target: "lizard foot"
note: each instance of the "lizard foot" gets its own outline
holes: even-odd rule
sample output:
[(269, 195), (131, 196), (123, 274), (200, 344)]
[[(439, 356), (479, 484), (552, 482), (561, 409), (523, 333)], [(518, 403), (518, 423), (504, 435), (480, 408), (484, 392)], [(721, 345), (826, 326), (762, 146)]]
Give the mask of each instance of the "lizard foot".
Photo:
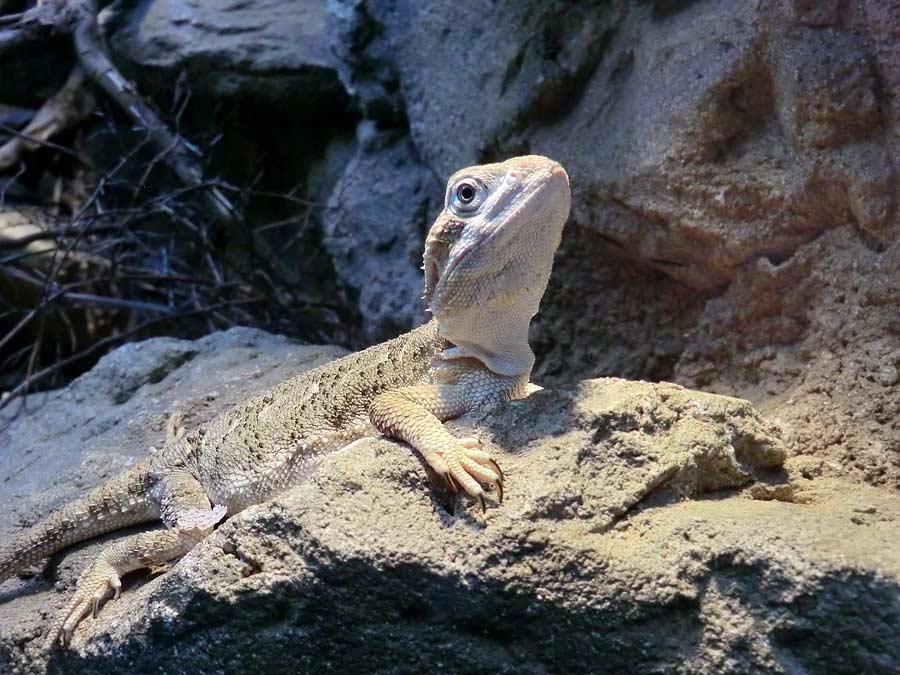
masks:
[(89, 566), (82, 574), (78, 581), (76, 591), (74, 596), (48, 634), (44, 649), (50, 648), (58, 640), (64, 644), (68, 644), (77, 625), (89, 611), (96, 617), (101, 604), (112, 588), (114, 599), (118, 598), (121, 592), (121, 581), (118, 573), (107, 561), (99, 560)]
[(119, 596), (121, 589), (121, 576), (135, 570), (150, 567), (158, 567), (181, 557), (206, 535), (207, 530), (201, 531), (172, 528), (165, 530), (154, 530), (133, 535), (120, 540), (109, 546), (84, 570), (79, 578), (73, 598), (51, 625), (43, 647), (45, 652), (50, 651), (58, 640), (65, 644), (69, 642), (78, 624), (90, 610), (95, 618), (101, 605), (112, 589), (115, 599)]
[(458, 440), (466, 448), (465, 453), (465, 457), (481, 465), (484, 469), (488, 469), (493, 472), (494, 476), (486, 476), (486, 480), (479, 478), (480, 481), (491, 483), (498, 493), (498, 500), (501, 504), (503, 500), (503, 491), (504, 475), (502, 470), (495, 460), (486, 452), (482, 450), (483, 446), (482, 442), (476, 438), (472, 437), (466, 437)]
[(503, 501), (503, 474), (499, 466), (483, 448), (482, 443), (473, 437), (458, 439), (458, 446), (432, 453), (423, 453), (426, 461), (436, 473), (444, 478), (455, 493), (461, 490), (480, 501), (483, 510), (485, 509), (484, 490), (481, 483), (490, 485), (497, 491), (499, 503)]

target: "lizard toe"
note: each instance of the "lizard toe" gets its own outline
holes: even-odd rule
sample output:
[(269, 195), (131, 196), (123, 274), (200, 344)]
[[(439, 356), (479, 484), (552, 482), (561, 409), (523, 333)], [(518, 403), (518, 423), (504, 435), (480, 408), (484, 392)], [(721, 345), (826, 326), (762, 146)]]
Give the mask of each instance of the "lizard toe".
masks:
[(464, 438), (459, 440), (464, 447), (461, 454), (471, 460), (483, 466), (491, 469), (497, 476), (496, 480), (502, 483), (504, 478), (504, 474), (499, 466), (489, 453), (483, 450), (483, 444), (475, 438)]
[(478, 464), (469, 460), (463, 456), (455, 457), (450, 462), (450, 473), (452, 477), (463, 491), (471, 497), (476, 498), (483, 494), (484, 490), (474, 476), (478, 471)]
[(440, 452), (425, 449), (420, 452), (427, 465), (438, 475), (443, 477), (446, 479), (450, 472), (450, 468)]
[(483, 444), (478, 438), (472, 437), (459, 438), (459, 442), (468, 449), (476, 449), (480, 450), (483, 446)]
[(459, 465), (470, 477), (479, 483), (487, 484), (491, 485), (500, 482), (501, 478), (491, 467), (481, 464), (465, 455), (459, 457)]

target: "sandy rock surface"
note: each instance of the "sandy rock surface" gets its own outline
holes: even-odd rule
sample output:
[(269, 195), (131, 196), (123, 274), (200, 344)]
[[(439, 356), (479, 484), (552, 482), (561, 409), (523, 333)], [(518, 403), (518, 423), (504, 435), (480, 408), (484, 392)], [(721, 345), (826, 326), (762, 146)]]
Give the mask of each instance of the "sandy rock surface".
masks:
[[(44, 664), (35, 654), (48, 617), (65, 603), (80, 569), (113, 535), (63, 553), (34, 578), (10, 580), (0, 591), (0, 666), (5, 672), (164, 673), (229, 672), (416, 672), (437, 667), (455, 672), (809, 672), (889, 672), (900, 664), (895, 636), (900, 620), (900, 553), (886, 543), (900, 537), (900, 498), (885, 490), (783, 468), (785, 450), (779, 429), (743, 400), (698, 392), (673, 385), (600, 378), (568, 387), (544, 389), (491, 413), (476, 413), (451, 424), (455, 434), (479, 434), (507, 474), (505, 501), (481, 508), (432, 486), (421, 464), (403, 444), (374, 438), (322, 460), (306, 482), (275, 499), (236, 515), (164, 575), (132, 574), (123, 597), (80, 626), (71, 648)], [(294, 345), (255, 331), (234, 330), (192, 342), (159, 339), (120, 349), (30, 415), (20, 415), (8, 442), (14, 455), (27, 454), (28, 438), (40, 424), (49, 444), (72, 434), (73, 407), (91, 395), (97, 419), (79, 425), (80, 442), (56, 447), (67, 463), (56, 486), (32, 485), (28, 500), (12, 488), (15, 467), (4, 468), (6, 537), (64, 494), (79, 493), (105, 475), (96, 466), (124, 464), (143, 442), (159, 439), (166, 411), (181, 411), (183, 418), (198, 422), (229, 403), (238, 382), (247, 393), (321, 361), (336, 352)]]

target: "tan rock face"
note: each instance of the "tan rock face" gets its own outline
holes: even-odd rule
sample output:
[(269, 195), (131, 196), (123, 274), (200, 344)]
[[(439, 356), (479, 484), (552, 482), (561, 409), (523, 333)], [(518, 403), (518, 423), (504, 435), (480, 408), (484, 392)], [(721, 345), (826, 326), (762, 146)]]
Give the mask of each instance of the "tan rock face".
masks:
[(608, 49), (573, 111), (555, 124), (522, 131), (541, 152), (571, 158), (576, 207), (535, 337), (539, 345), (539, 372), (555, 382), (608, 374), (671, 379), (692, 387), (746, 397), (786, 423), (790, 454), (820, 456), (835, 473), (900, 487), (900, 429), (887, 410), (900, 410), (900, 390), (871, 374), (895, 367), (900, 343), (897, 330), (900, 290), (896, 167), (898, 106), (897, 18), (889, 3), (702, 3), (651, 11), (646, 5), (623, 13)]
[[(682, 387), (608, 378), (538, 392), (493, 412), (471, 415), (452, 424), (455, 434), (479, 435), (507, 472), (505, 501), (481, 510), (432, 486), (420, 462), (400, 443), (375, 438), (324, 459), (304, 483), (272, 501), (238, 514), (163, 576), (132, 578), (123, 596), (77, 630), (72, 648), (50, 663), (53, 672), (293, 672), (299, 667), (315, 672), (428, 671), (438, 662), (446, 671), (548, 672), (796, 672), (852, 672), (875, 663), (886, 671), (900, 663), (894, 629), (900, 619), (900, 552), (884, 543), (900, 537), (900, 500), (887, 492), (821, 476), (814, 464), (786, 474), (781, 431), (744, 400), (697, 392)], [(185, 420), (214, 413), (228, 401), (201, 395), (208, 388), (231, 392), (213, 364), (232, 364), (231, 383), (258, 371), (261, 385), (314, 363), (314, 352), (255, 332), (233, 331), (192, 343), (158, 339), (117, 351), (37, 412), (16, 420), (18, 433), (8, 438), (14, 455), (24, 454), (40, 419), (58, 425), (115, 373), (130, 393), (121, 404), (129, 426), (108, 424), (116, 404), (87, 401), (101, 414), (81, 426), (82, 445), (58, 446), (84, 489), (96, 479), (77, 463), (92, 456), (90, 449), (133, 452), (138, 440), (164, 433), (155, 415), (135, 415), (127, 409), (154, 401), (160, 410), (179, 410)], [(61, 607), (86, 560), (110, 537), (63, 554), (44, 576), (7, 582), (0, 611), (0, 656), (4, 672), (42, 671), (34, 656), (47, 616)], [(24, 515), (28, 508), (6, 501), (5, 516)]]

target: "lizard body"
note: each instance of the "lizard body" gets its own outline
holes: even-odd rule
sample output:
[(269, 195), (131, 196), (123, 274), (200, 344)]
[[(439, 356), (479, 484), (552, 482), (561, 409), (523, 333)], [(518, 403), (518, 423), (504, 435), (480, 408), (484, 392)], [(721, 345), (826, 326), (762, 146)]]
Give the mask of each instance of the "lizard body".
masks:
[(126, 537), (106, 547), (81, 575), (71, 602), (50, 626), (45, 646), (67, 640), (88, 610), (95, 613), (111, 589), (118, 597), (122, 575), (135, 569), (162, 567), (184, 555), (211, 532), (218, 522), (299, 482), (319, 455), (340, 449), (357, 439), (379, 433), (408, 442), (453, 487), (483, 501), (484, 486), (493, 486), (502, 499), (502, 472), (474, 438), (456, 439), (441, 423), (473, 410), (524, 397), (534, 359), (528, 343), (528, 327), (544, 292), (569, 208), (570, 196), (567, 176), (558, 163), (540, 156), (527, 156), (458, 171), (448, 182), (444, 208), (429, 231), (424, 253), (425, 299), (434, 317), (429, 323), (399, 337), (296, 376), (236, 406), (179, 439), (34, 526), (0, 554), (0, 580), (76, 542), (137, 523), (161, 520), (167, 527)]

